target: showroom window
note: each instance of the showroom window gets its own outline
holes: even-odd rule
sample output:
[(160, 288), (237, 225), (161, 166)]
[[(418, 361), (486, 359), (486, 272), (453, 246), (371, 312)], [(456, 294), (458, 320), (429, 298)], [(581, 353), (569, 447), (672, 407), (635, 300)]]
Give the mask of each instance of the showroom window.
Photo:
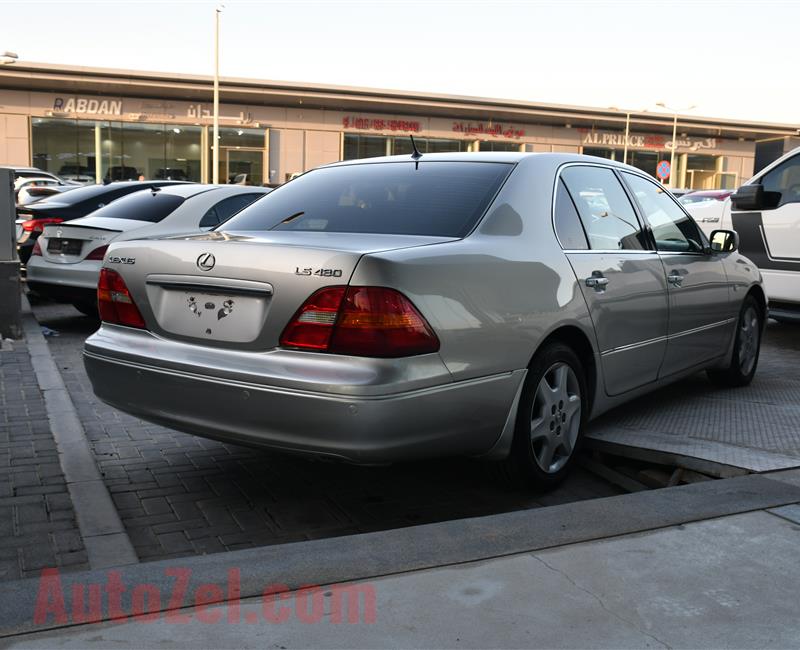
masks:
[(343, 159), (348, 160), (375, 157), (387, 155), (388, 138), (379, 136), (369, 136), (357, 134), (344, 134), (344, 154)]
[(200, 181), (201, 157), (200, 143), (202, 127), (178, 125), (146, 124), (82, 120), (33, 118), (31, 124), (33, 165), (44, 170), (61, 175), (67, 179), (87, 183), (144, 178)]
[(509, 152), (519, 152), (521, 149), (521, 143), (517, 142), (484, 141), (479, 142), (479, 150), (482, 151)]

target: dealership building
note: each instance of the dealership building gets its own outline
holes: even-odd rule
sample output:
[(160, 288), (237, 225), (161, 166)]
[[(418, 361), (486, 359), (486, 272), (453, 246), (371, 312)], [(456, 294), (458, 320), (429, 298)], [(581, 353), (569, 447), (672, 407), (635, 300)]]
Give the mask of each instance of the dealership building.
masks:
[[(673, 115), (643, 111), (628, 114), (624, 111), (416, 92), (230, 78), (220, 81), (219, 177), (222, 181), (237, 178), (255, 184), (284, 182), (295, 174), (332, 161), (411, 152), (410, 134), (422, 152), (501, 151), (584, 153), (627, 162), (655, 176), (658, 163), (676, 153), (671, 186), (704, 189), (736, 187), (769, 159), (798, 144), (798, 126), (679, 115), (673, 142)], [(135, 178), (174, 178), (207, 182), (212, 178), (212, 81), (210, 77), (16, 62), (0, 67), (0, 164), (31, 165), (70, 178), (97, 182)], [(630, 119), (626, 153), (625, 129)]]

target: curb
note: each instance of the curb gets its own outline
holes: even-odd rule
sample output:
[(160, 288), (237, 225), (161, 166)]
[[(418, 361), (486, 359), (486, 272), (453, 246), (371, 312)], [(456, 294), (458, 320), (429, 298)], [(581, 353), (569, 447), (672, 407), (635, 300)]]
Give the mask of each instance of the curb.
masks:
[(22, 325), (37, 382), (44, 397), (47, 415), (58, 452), (59, 461), (73, 505), (79, 529), (91, 569), (101, 569), (138, 563), (138, 558), (96, 464), (82, 425), (41, 329), (33, 314), (27, 297), (22, 294)]
[[(474, 562), (650, 531), (709, 519), (784, 506), (800, 501), (800, 469), (768, 475), (753, 475), (507, 513), (376, 532), (129, 565), (113, 571), (118, 585), (122, 585), (114, 611), (133, 612), (132, 595), (143, 588), (160, 595), (150, 613), (189, 608), (187, 599), (201, 587), (219, 585), (219, 596), (207, 604), (261, 597), (266, 587), (280, 586), (281, 591), (291, 591), (310, 585), (320, 586), (365, 581), (391, 575)], [(0, 638), (44, 630), (71, 627), (75, 622), (56, 622), (51, 615), (43, 622), (33, 622), (42, 583), (40, 579), (30, 578), (5, 583), (0, 598)], [(68, 572), (58, 577), (58, 590), (64, 595), (66, 611), (72, 611), (74, 594), (83, 594), (93, 585), (98, 591), (98, 610), (88, 622), (125, 619), (111, 613), (110, 597), (101, 596), (111, 578), (111, 571)]]

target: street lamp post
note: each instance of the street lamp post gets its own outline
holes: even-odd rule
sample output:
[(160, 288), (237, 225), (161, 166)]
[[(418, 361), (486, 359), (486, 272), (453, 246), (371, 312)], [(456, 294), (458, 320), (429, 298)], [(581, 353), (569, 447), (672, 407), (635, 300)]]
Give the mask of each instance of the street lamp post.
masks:
[[(625, 124), (624, 147), (623, 152), (623, 163), (627, 165), (627, 157), (629, 140), (630, 122), (630, 118), (633, 111), (627, 110), (625, 112), (626, 117)], [(609, 109), (618, 112), (622, 112), (622, 110), (612, 105)], [(636, 112), (646, 112), (647, 109), (643, 109)]]
[(212, 182), (215, 184), (219, 183), (219, 33), (220, 15), (224, 6), (219, 4), (215, 9), (214, 59), (213, 111), (212, 144)]
[(673, 182), (674, 174), (674, 166), (676, 145), (677, 129), (677, 120), (679, 111), (688, 111), (696, 108), (696, 104), (682, 109), (678, 109), (668, 106), (663, 102), (658, 102), (656, 105), (660, 107), (673, 112), (673, 127), (670, 166), (669, 183), (672, 188), (676, 187)]

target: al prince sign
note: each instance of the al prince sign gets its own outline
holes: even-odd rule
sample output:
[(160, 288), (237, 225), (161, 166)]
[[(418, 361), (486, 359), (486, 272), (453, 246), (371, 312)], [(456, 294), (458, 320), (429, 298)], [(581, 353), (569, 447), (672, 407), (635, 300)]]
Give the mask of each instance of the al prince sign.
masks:
[[(716, 138), (685, 138), (677, 139), (674, 143), (664, 135), (652, 134), (628, 134), (627, 147), (635, 149), (675, 150), (695, 151), (711, 149), (716, 149), (717, 143)], [(625, 133), (582, 129), (577, 129), (581, 136), (581, 143), (585, 146), (614, 147), (625, 147)]]

